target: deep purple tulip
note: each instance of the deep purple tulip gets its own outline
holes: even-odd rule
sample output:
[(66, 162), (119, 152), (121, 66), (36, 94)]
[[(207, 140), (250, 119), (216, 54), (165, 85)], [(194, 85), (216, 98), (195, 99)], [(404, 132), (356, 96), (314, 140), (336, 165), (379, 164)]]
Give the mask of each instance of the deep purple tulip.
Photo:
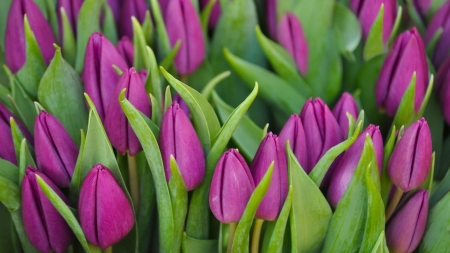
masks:
[(6, 25), (5, 48), (5, 56), (6, 64), (13, 73), (17, 72), (22, 67), (26, 60), (26, 44), (24, 28), (24, 16), (26, 13), (30, 25), (41, 51), (43, 57), (46, 64), (49, 64), (55, 52), (53, 45), (56, 42), (50, 25), (45, 18), (38, 6), (34, 2), (33, 0), (13, 0), (11, 4)]
[(190, 110), (187, 104), (186, 103), (178, 93), (177, 93), (173, 96), (172, 100), (173, 102), (177, 102), (182, 110), (186, 113), (187, 117), (188, 116), (190, 115)]
[[(212, 8), (210, 15), (209, 22), (208, 24), (210, 28), (214, 28), (216, 25), (220, 17), (221, 13), (221, 9), (220, 2), (218, 1), (216, 1)], [(212, 0), (200, 0), (200, 4), (202, 8), (206, 7), (206, 5)]]
[(413, 0), (413, 3), (414, 7), (419, 14), (420, 15), (423, 17), (427, 14), (431, 5), (431, 0)]
[(118, 23), (120, 18), (121, 11), (122, 5), (124, 0), (108, 0), (106, 1), (112, 12), (114, 17), (115, 22)]
[(56, 11), (58, 19), (59, 35), (61, 43), (63, 40), (63, 27), (61, 13), (61, 8), (64, 8), (65, 11), (69, 22), (74, 33), (75, 35), (77, 28), (78, 14), (84, 1), (85, 0), (58, 0), (56, 7), (57, 5)]
[(141, 24), (145, 19), (146, 11), (149, 9), (145, 0), (124, 0), (121, 7), (120, 17), (118, 26), (119, 30), (121, 36), (128, 36), (129, 38), (133, 38), (133, 29), (131, 17), (134, 16)]
[(333, 207), (336, 207), (338, 203), (343, 196), (348, 187), (353, 176), (355, 170), (359, 162), (366, 139), (366, 135), (370, 136), (373, 142), (378, 167), (381, 176), (381, 171), (383, 159), (383, 141), (381, 133), (378, 126), (370, 125), (360, 134), (358, 138), (343, 155), (332, 176), (327, 195), (329, 201)]
[(44, 173), (57, 185), (62, 188), (69, 187), (76, 163), (79, 151), (77, 146), (59, 120), (55, 117), (45, 111), (41, 111), (35, 121), (34, 128), (35, 148), (37, 164), (40, 171)]
[(171, 46), (173, 47), (179, 39), (181, 41), (181, 45), (177, 55), (174, 61), (175, 67), (180, 74), (185, 75), (192, 73), (198, 68), (205, 58), (205, 44), (200, 20), (194, 7), (190, 0), (171, 0), (168, 5), (165, 16), (165, 22)]
[(400, 34), (387, 56), (381, 70), (381, 72), (378, 78), (375, 91), (377, 106), (385, 109), (388, 116), (395, 116), (403, 96), (412, 78), (414, 72), (416, 72), (415, 108), (417, 113), (421, 106), (428, 84), (428, 67), (423, 42), (416, 28), (413, 28)]
[(129, 68), (133, 66), (134, 58), (134, 46), (132, 42), (129, 37), (125, 36), (121, 38), (121, 39), (117, 44), (116, 46), (117, 50), (124, 60), (127, 62)]
[(69, 226), (44, 193), (38, 184), (36, 175), (40, 176), (65, 203), (70, 203), (64, 195), (53, 182), (42, 173), (29, 166), (26, 170), (22, 183), (22, 215), (25, 231), (32, 245), (41, 252), (49, 253), (52, 252), (61, 253), (65, 251), (74, 240), (74, 236)]
[(229, 223), (238, 222), (240, 219), (255, 188), (254, 182), (248, 166), (244, 159), (237, 149), (230, 149), (222, 155), (216, 167), (212, 180), (209, 197), (210, 209), (218, 220), (223, 223)]
[(288, 120), (283, 127), (278, 137), (281, 147), (285, 148), (286, 143), (289, 139), (290, 147), (297, 159), (301, 166), (304, 167), (307, 163), (307, 151), (305, 134), (302, 122), (298, 114), (292, 114)]
[(387, 44), (392, 32), (393, 27), (396, 19), (397, 13), (397, 9), (396, 0), (351, 0), (350, 4), (350, 8), (355, 12), (359, 19), (361, 24), (364, 38), (367, 38), (371, 28), (378, 14), (382, 4), (384, 4), (383, 29), (383, 40), (384, 44)]
[(437, 44), (434, 52), (432, 56), (432, 60), (434, 65), (438, 67), (442, 64), (447, 57), (450, 56), (450, 1), (443, 4), (434, 16), (429, 25), (426, 32), (425, 41), (428, 45), (432, 38), (439, 28), (443, 28), (443, 32)]
[(447, 123), (450, 124), (450, 103), (448, 103), (448, 102), (450, 98), (450, 57), (448, 57), (448, 58), (440, 67), (437, 74), (436, 83), (436, 88), (438, 92), (440, 98), (443, 115)]
[(302, 26), (299, 20), (295, 14), (291, 13), (286, 13), (281, 19), (278, 25), (277, 38), (280, 44), (287, 50), (294, 60), (298, 68), (303, 75), (306, 75), (308, 68), (308, 44), (305, 36), (303, 30)]
[(406, 129), (403, 135), (398, 143), (395, 147), (388, 163), (388, 173), (393, 183), (403, 191), (406, 192), (419, 187), (426, 179), (431, 166), (432, 150), (432, 146), (431, 133), (428, 125), (425, 119), (423, 118), (414, 123)]
[(273, 172), (269, 188), (265, 196), (259, 206), (256, 214), (256, 218), (271, 221), (276, 220), (284, 204), (288, 191), (288, 180), (287, 167), (284, 149), (280, 144), (277, 136), (269, 132), (261, 143), (250, 166), (255, 185), (258, 185), (266, 173), (271, 163), (274, 162)]
[(333, 109), (332, 112), (335, 118), (339, 124), (341, 128), (344, 135), (345, 137), (348, 133), (349, 123), (349, 118), (348, 120), (347, 113), (348, 113), (353, 116), (355, 120), (357, 120), (359, 111), (355, 100), (351, 94), (347, 92), (344, 92), (339, 100)]
[(338, 144), (344, 140), (341, 128), (328, 107), (319, 97), (314, 100), (310, 98), (305, 104), (301, 112), (300, 117), (302, 121), (305, 133), (306, 145), (308, 152), (306, 165), (303, 167), (308, 174), (312, 170), (322, 156), (332, 147)]
[(170, 156), (172, 155), (175, 159), (186, 186), (187, 190), (192, 190), (195, 188), (202, 182), (205, 175), (205, 159), (202, 147), (199, 139), (189, 119), (178, 103), (174, 102), (167, 110), (163, 117), (159, 138), (159, 143), (164, 164), (166, 178), (168, 182), (171, 176), (170, 167)]
[(104, 120), (106, 109), (117, 84), (119, 77), (112, 65), (115, 65), (122, 70), (127, 70), (127, 64), (110, 41), (100, 33), (93, 33), (90, 37), (87, 45), (82, 76), (86, 93), (90, 96), (96, 108), (101, 119)]
[(130, 232), (134, 225), (134, 220), (133, 211), (129, 201), (122, 189), (117, 182), (112, 173), (109, 169), (101, 164), (96, 164), (85, 178), (81, 187), (78, 205), (79, 209), (80, 224), (87, 240), (95, 246), (99, 246), (104, 249), (118, 242)]
[(164, 18), (166, 13), (167, 7), (169, 3), (172, 0), (161, 0), (157, 1), (159, 2), (161, 14), (163, 15), (163, 19)]
[(428, 213), (428, 204), (429, 200), (428, 195), (428, 191), (424, 190), (419, 190), (411, 196), (395, 215), (386, 227), (386, 242), (391, 253), (412, 253), (418, 246), (421, 240), (425, 230)]
[(125, 154), (128, 149), (129, 155), (134, 155), (141, 151), (142, 149), (141, 145), (138, 139), (121, 108), (118, 98), (122, 90), (126, 88), (125, 96), (136, 109), (140, 111), (149, 118), (151, 117), (151, 107), (149, 98), (139, 73), (133, 68), (124, 71), (119, 80), (106, 111), (105, 120), (105, 130), (112, 144), (120, 153)]
[(265, 0), (266, 8), (266, 16), (267, 24), (269, 32), (270, 37), (274, 39), (275, 38), (277, 37), (277, 1), (279, 0)]

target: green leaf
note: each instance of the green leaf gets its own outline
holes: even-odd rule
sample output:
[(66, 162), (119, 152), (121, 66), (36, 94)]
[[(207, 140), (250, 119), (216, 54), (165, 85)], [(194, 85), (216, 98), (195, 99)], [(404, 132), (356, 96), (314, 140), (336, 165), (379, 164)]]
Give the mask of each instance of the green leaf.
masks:
[(206, 38), (208, 34), (208, 27), (210, 19), (211, 12), (213, 8), (213, 7), (217, 1), (218, 0), (212, 0), (207, 3), (207, 4), (203, 9), (200, 16), (202, 30), (205, 37)]
[(214, 90), (214, 89), (218, 83), (219, 83), (230, 75), (231, 73), (230, 71), (226, 71), (224, 72), (219, 74), (209, 81), (202, 90), (201, 93), (204, 98), (205, 96), (205, 99), (209, 100), (210, 96)]
[(293, 190), (292, 185), (291, 185), (285, 202), (281, 211), (278, 217), (274, 230), (273, 230), (268, 249), (268, 252), (281, 252), (283, 247), (283, 242), (284, 236), (286, 229), (286, 225), (289, 218), (289, 215), (291, 210), (293, 195)]
[(174, 236), (173, 251), (179, 252), (181, 248), (182, 238), (185, 223), (185, 219), (187, 214), (188, 202), (188, 195), (187, 190), (177, 164), (174, 157), (171, 154), (170, 161), (171, 178), (168, 185), (171, 198), (173, 216), (174, 218)]
[(170, 69), (173, 64), (175, 58), (180, 48), (182, 42), (180, 41), (182, 40), (177, 40), (177, 41), (170, 52), (164, 58), (161, 62), (160, 66), (161, 66), (165, 69)]
[(83, 97), (83, 85), (77, 73), (62, 57), (60, 48), (56, 48), (56, 52), (54, 57), (39, 84), (38, 94), (39, 102), (47, 109), (49, 113), (59, 119), (74, 141), (78, 143), (80, 139), (80, 129), (84, 129), (87, 125), (87, 113)]
[(385, 52), (386, 50), (383, 39), (383, 26), (384, 8), (384, 4), (381, 4), (380, 9), (372, 25), (367, 38), (364, 48), (363, 56), (366, 61), (370, 60), (371, 59), (375, 56)]
[(16, 156), (17, 160), (18, 159), (17, 161), (19, 161), (21, 145), (21, 143), (24, 138), (24, 136), (17, 124), (14, 118), (10, 118), (9, 121), (10, 121), (10, 125), (12, 137), (13, 142)]
[(218, 241), (216, 240), (200, 240), (189, 237), (186, 233), (183, 233), (183, 248), (182, 252), (185, 253), (193, 253), (204, 252), (213, 253), (217, 252), (218, 245)]
[(147, 64), (149, 67), (148, 72), (148, 76), (145, 85), (147, 93), (151, 94), (155, 97), (158, 102), (162, 101), (162, 95), (163, 97), (162, 90), (161, 80), (160, 78), (158, 66), (153, 50), (149, 47), (147, 46), (146, 48), (148, 56), (146, 59), (149, 61)]
[(0, 176), (5, 178), (9, 180), (14, 183), (17, 183), (19, 176), (19, 169), (17, 166), (10, 162), (6, 160), (2, 159), (0, 159)]
[(150, 62), (149, 58), (148, 60), (149, 55), (146, 48), (147, 45), (146, 42), (142, 28), (138, 20), (133, 16), (134, 17), (131, 17), (133, 29), (133, 33), (134, 55), (134, 59), (133, 66), (137, 69), (150, 69), (150, 66), (148, 66), (145, 64)]
[(414, 72), (408, 87), (403, 95), (399, 106), (394, 119), (393, 124), (394, 125), (399, 129), (400, 127), (404, 125), (406, 127), (410, 125), (415, 119), (416, 118), (415, 107), (415, 100), (416, 78), (416, 72)]
[(448, 192), (431, 210), (428, 215), (427, 224), (423, 238), (421, 243), (419, 247), (419, 251), (424, 253), (439, 252), (443, 252), (444, 249), (450, 248), (450, 233), (448, 233), (449, 226), (450, 222), (450, 212), (448, 211), (450, 208), (450, 192)]
[(151, 17), (150, 10), (147, 10), (145, 14), (145, 18), (143, 23), (142, 24), (142, 28), (144, 35), (144, 36), (146, 39), (146, 44), (149, 45), (153, 45), (153, 42), (155, 38), (154, 27)]
[(21, 186), (23, 178), (24, 178), (27, 166), (31, 166), (35, 168), (37, 168), (37, 167), (29, 150), (27, 146), (27, 143), (25, 139), (22, 139), (21, 146), (20, 145), (19, 165), (19, 170), (18, 185)]
[(374, 247), (371, 252), (372, 253), (389, 253), (389, 250), (386, 243), (385, 233), (386, 232), (382, 231)]
[(52, 0), (44, 0), (45, 5), (46, 9), (47, 16), (47, 20), (51, 26), (53, 33), (55, 36), (55, 38), (59, 38), (58, 22), (57, 13), (57, 12), (56, 2)]
[(354, 13), (341, 3), (336, 3), (334, 7), (333, 14), (332, 24), (333, 34), (338, 47), (341, 52), (345, 55), (351, 54), (355, 50), (359, 43), (361, 39), (362, 34), (361, 30), (361, 26), (358, 19)]
[(167, 86), (166, 89), (165, 94), (165, 98), (164, 100), (165, 104), (164, 109), (164, 113), (169, 108), (172, 103), (172, 97), (171, 93), (170, 86)]
[(390, 179), (387, 171), (387, 167), (389, 160), (394, 148), (396, 141), (396, 128), (397, 127), (393, 126), (390, 133), (389, 137), (384, 147), (383, 154), (384, 152), (383, 161), (383, 165), (378, 166), (382, 166), (381, 187), (381, 195), (383, 199), (384, 204), (387, 205), (388, 201), (388, 198), (391, 191), (392, 183)]
[(155, 20), (156, 27), (157, 49), (158, 54), (159, 52), (158, 59), (162, 59), (166, 56), (168, 55), (171, 50), (170, 42), (168, 36), (164, 21), (158, 0), (150, 0), (151, 8), (154, 20)]
[(107, 39), (113, 44), (115, 45), (118, 41), (118, 35), (114, 17), (112, 10), (108, 4), (107, 5), (107, 1), (102, 0), (102, 11), (103, 15), (102, 32)]
[(435, 51), (435, 49), (443, 33), (443, 28), (441, 27), (439, 27), (436, 31), (435, 33), (428, 43), (426, 47), (426, 54), (429, 55), (433, 55)]
[(67, 62), (71, 65), (74, 66), (75, 62), (76, 52), (76, 47), (75, 36), (74, 34), (65, 10), (62, 6), (60, 11), (61, 13), (62, 31), (63, 35), (61, 43), (62, 45), (62, 53)]
[(441, 107), (441, 103), (437, 95), (437, 94), (431, 96), (427, 104), (427, 106), (423, 116), (426, 119), (431, 132), (432, 138), (432, 150), (434, 150), (436, 154), (436, 163), (435, 178), (440, 180), (444, 177), (449, 167), (446, 163), (450, 161), (449, 159), (444, 158), (443, 154), (447, 154), (445, 150), (443, 150), (444, 142), (444, 129), (445, 123)]
[[(162, 118), (162, 114), (161, 107), (159, 103), (155, 97), (151, 94), (149, 94), (151, 102), (152, 108), (152, 120), (151, 118), (152, 123), (158, 128), (159, 131), (159, 127), (161, 124)], [(159, 132), (158, 130), (158, 134), (159, 136)], [(154, 129), (151, 130), (154, 131)]]
[(86, 136), (84, 131), (82, 130), (81, 129), (80, 147), (79, 152), (75, 166), (74, 171), (72, 178), (71, 183), (69, 190), (69, 198), (72, 204), (73, 203), (77, 203), (78, 201), (79, 188), (82, 182), (83, 177), (81, 179), (82, 171), (81, 166), (83, 162), (83, 158), (85, 149)]
[(415, 8), (412, 0), (406, 0), (407, 4), (406, 3), (408, 13), (410, 18), (413, 22), (413, 23), (420, 33), (421, 34), (425, 34), (426, 28), (424, 22), (421, 17), (419, 13), (417, 12)]
[(0, 47), (4, 47), (5, 38), (6, 34), (5, 34), (7, 22), (8, 14), (9, 10), (12, 0), (3, 0), (5, 1), (0, 1)]

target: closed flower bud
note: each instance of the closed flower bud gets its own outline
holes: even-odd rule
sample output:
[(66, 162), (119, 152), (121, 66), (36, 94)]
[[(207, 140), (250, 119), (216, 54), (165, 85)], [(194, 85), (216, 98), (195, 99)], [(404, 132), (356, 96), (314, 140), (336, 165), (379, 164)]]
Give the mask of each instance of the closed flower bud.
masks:
[(428, 45), (439, 28), (443, 28), (443, 32), (437, 44), (434, 52), (431, 56), (433, 64), (438, 68), (450, 54), (450, 1), (446, 1), (440, 8), (436, 13), (430, 23), (427, 29), (425, 39), (425, 41)]
[(277, 136), (269, 132), (261, 143), (250, 166), (255, 185), (258, 185), (266, 173), (271, 163), (274, 162), (273, 172), (270, 184), (267, 192), (260, 204), (256, 213), (256, 218), (272, 221), (277, 219), (286, 199), (288, 191), (288, 179), (286, 159), (284, 150), (280, 144)]
[(369, 125), (360, 135), (357, 139), (344, 154), (342, 158), (336, 168), (331, 178), (331, 181), (328, 190), (328, 199), (333, 207), (336, 207), (338, 203), (343, 196), (353, 176), (355, 170), (360, 160), (367, 134), (371, 137), (374, 147), (376, 158), (377, 163), (381, 176), (381, 171), (383, 159), (383, 141), (381, 133), (378, 126)]
[(190, 110), (187, 104), (186, 103), (178, 93), (177, 93), (173, 96), (172, 100), (173, 102), (177, 102), (182, 110), (186, 113), (187, 117), (188, 116), (190, 115)]
[(384, 5), (383, 28), (383, 41), (386, 45), (391, 35), (397, 14), (396, 0), (351, 0), (350, 5), (351, 9), (355, 12), (359, 19), (361, 24), (364, 38), (367, 38), (371, 28), (380, 10), (382, 4)]
[(28, 21), (36, 39), (46, 64), (50, 62), (53, 57), (55, 50), (53, 46), (55, 39), (50, 25), (47, 21), (39, 8), (33, 0), (13, 0), (10, 7), (7, 20), (5, 42), (5, 56), (6, 64), (13, 73), (17, 72), (22, 67), (26, 60), (26, 45), (24, 27), (24, 15), (27, 14)]
[(431, 0), (412, 0), (414, 7), (421, 17), (424, 18), (425, 16), (428, 12), (430, 8), (431, 4)]
[(151, 117), (151, 107), (149, 98), (139, 73), (133, 68), (124, 71), (117, 85), (107, 108), (105, 118), (105, 130), (112, 144), (120, 153), (125, 154), (128, 149), (129, 155), (134, 155), (142, 150), (141, 144), (128, 121), (120, 105), (118, 98), (122, 90), (126, 88), (125, 96), (136, 109), (140, 111), (149, 118)]
[(115, 65), (122, 70), (127, 70), (127, 64), (117, 51), (113, 44), (105, 37), (99, 33), (93, 33), (90, 37), (87, 45), (82, 76), (86, 93), (90, 96), (96, 108), (101, 119), (104, 120), (106, 109), (120, 77), (112, 66)]
[[(213, 6), (210, 15), (209, 22), (209, 26), (210, 28), (214, 28), (216, 25), (219, 19), (221, 14), (221, 10), (220, 3), (219, 1), (216, 1)], [(204, 9), (211, 0), (200, 0), (200, 3), (201, 5)]]
[(426, 179), (431, 166), (432, 150), (432, 145), (430, 129), (425, 119), (423, 118), (414, 123), (406, 129), (403, 135), (394, 149), (388, 164), (388, 173), (393, 183), (403, 191), (406, 192), (419, 187)]
[(108, 0), (106, 1), (112, 12), (114, 17), (114, 19), (116, 22), (117, 23), (119, 22), (120, 16), (123, 0)]
[(170, 167), (170, 156), (172, 155), (175, 159), (186, 186), (187, 190), (192, 190), (198, 186), (203, 181), (205, 174), (205, 159), (202, 147), (199, 139), (189, 119), (185, 113), (180, 107), (178, 103), (174, 102), (167, 110), (163, 117), (159, 138), (159, 143), (165, 169), (166, 180), (169, 181), (171, 176)]
[(436, 81), (436, 89), (438, 92), (440, 99), (441, 103), (441, 107), (443, 115), (447, 123), (450, 124), (450, 103), (448, 103), (448, 102), (450, 98), (450, 57), (448, 57), (446, 61), (441, 65), (438, 71)]
[(74, 236), (70, 228), (67, 223), (61, 215), (55, 208), (39, 186), (36, 177), (37, 175), (43, 179), (64, 202), (68, 204), (68, 200), (53, 182), (42, 173), (29, 166), (26, 170), (22, 183), (22, 215), (25, 231), (32, 245), (41, 252), (49, 253), (52, 252), (61, 253), (65, 251), (74, 240)]
[(132, 42), (129, 37), (125, 36), (123, 36), (116, 46), (117, 50), (122, 57), (126, 62), (129, 68), (133, 66), (134, 58), (134, 46)]
[(249, 168), (241, 154), (235, 149), (230, 149), (222, 155), (216, 167), (212, 180), (209, 197), (210, 208), (217, 219), (223, 223), (230, 223), (239, 221), (252, 194), (255, 188), (252, 176)]
[(45, 111), (41, 111), (35, 121), (34, 128), (35, 148), (37, 164), (40, 171), (44, 173), (57, 185), (62, 188), (69, 187), (76, 163), (79, 150), (77, 146), (59, 120)]
[(201, 65), (205, 57), (205, 44), (200, 20), (194, 7), (190, 0), (171, 0), (168, 4), (165, 16), (165, 22), (171, 46), (173, 47), (179, 39), (182, 42), (174, 61), (175, 67), (179, 74), (186, 75), (192, 73)]
[(63, 27), (61, 13), (61, 8), (64, 8), (66, 14), (69, 22), (71, 26), (73, 32), (76, 33), (77, 29), (78, 14), (80, 10), (84, 0), (58, 0), (57, 3), (56, 7), (57, 5), (56, 11), (58, 19), (59, 35), (61, 43), (63, 40)]
[(281, 19), (278, 25), (277, 36), (278, 42), (287, 50), (294, 60), (298, 68), (303, 75), (307, 75), (308, 63), (308, 46), (306, 38), (304, 34), (302, 26), (299, 20), (295, 14), (291, 13), (286, 13)]
[(134, 225), (134, 220), (133, 211), (129, 201), (122, 189), (117, 182), (112, 173), (109, 169), (101, 164), (96, 164), (85, 178), (81, 187), (78, 205), (79, 209), (80, 224), (87, 240), (95, 246), (99, 246), (104, 249), (118, 242), (130, 232)]
[(118, 26), (119, 30), (121, 36), (128, 36), (129, 38), (133, 38), (133, 28), (131, 19), (133, 16), (141, 23), (144, 21), (147, 9), (149, 10), (145, 0), (124, 0), (121, 6), (120, 18)]
[(390, 221), (386, 229), (386, 241), (390, 252), (395, 253), (412, 253), (418, 246), (421, 240), (425, 230), (428, 213), (428, 191), (424, 190), (419, 190), (411, 196)]
[(388, 116), (395, 116), (403, 96), (413, 76), (414, 71), (416, 74), (416, 84), (414, 106), (416, 112), (418, 112), (422, 103), (428, 84), (428, 67), (423, 42), (416, 28), (413, 28), (400, 34), (387, 56), (381, 70), (376, 86), (376, 103), (379, 108), (384, 108)]
[(269, 32), (270, 37), (272, 38), (276, 38), (277, 34), (277, 1), (279, 0), (265, 0), (266, 10), (266, 15), (267, 25)]
[(285, 149), (286, 142), (289, 141), (291, 150), (292, 150), (298, 161), (302, 167), (306, 165), (307, 161), (307, 152), (305, 135), (303, 125), (299, 115), (293, 113), (283, 127), (278, 137), (281, 147)]
[(358, 117), (358, 108), (355, 100), (352, 95), (346, 92), (344, 92), (339, 100), (333, 109), (332, 112), (335, 118), (339, 124), (342, 130), (344, 136), (347, 136), (348, 132), (349, 124), (349, 119), (347, 115), (348, 112), (356, 121)]

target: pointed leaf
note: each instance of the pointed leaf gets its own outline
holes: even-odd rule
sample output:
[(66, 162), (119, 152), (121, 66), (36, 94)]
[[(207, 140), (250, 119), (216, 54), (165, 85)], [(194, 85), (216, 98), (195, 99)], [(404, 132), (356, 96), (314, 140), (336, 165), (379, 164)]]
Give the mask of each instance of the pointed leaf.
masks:
[(281, 252), (283, 247), (284, 233), (285, 235), (287, 220), (288, 222), (290, 212), (291, 210), (293, 195), (293, 190), (292, 185), (291, 185), (285, 202), (278, 218), (274, 229), (272, 233), (272, 238), (271, 236), (269, 245), (268, 249), (268, 252)]
[(336, 3), (334, 7), (333, 14), (332, 27), (335, 40), (338, 47), (341, 52), (345, 55), (350, 54), (355, 50), (359, 43), (361, 39), (362, 34), (361, 30), (361, 26), (358, 19), (354, 13), (344, 5), (340, 3)]
[(76, 52), (76, 45), (75, 38), (72, 27), (71, 26), (64, 8), (62, 7), (60, 11), (61, 13), (61, 18), (63, 35), (62, 42), (62, 53), (67, 62), (72, 66), (74, 66), (75, 62)]
[(103, 0), (102, 3), (103, 22), (102, 25), (102, 32), (107, 39), (112, 43), (115, 45), (118, 41), (118, 35), (114, 17), (113, 13), (110, 7), (107, 3), (108, 2)]
[(383, 28), (384, 8), (384, 4), (381, 4), (381, 6), (377, 16), (376, 17), (369, 32), (367, 39), (365, 43), (364, 50), (363, 54), (364, 60), (368, 61), (369, 60), (375, 56), (384, 52), (385, 52), (385, 47), (383, 41)]
[(167, 32), (162, 14), (158, 0), (150, 0), (151, 8), (155, 22), (156, 26), (157, 50), (158, 48), (157, 52), (159, 52), (158, 59), (162, 59), (168, 55), (171, 50), (171, 48)]
[(171, 198), (173, 216), (174, 218), (174, 237), (173, 250), (179, 252), (181, 248), (182, 237), (184, 228), (185, 220), (187, 214), (188, 204), (188, 196), (187, 190), (177, 164), (173, 156), (170, 156), (170, 162), (171, 178), (168, 185)]
[(428, 214), (427, 224), (423, 238), (421, 243), (419, 247), (419, 252), (427, 253), (436, 252), (442, 252), (442, 250), (450, 248), (450, 233), (448, 233), (449, 226), (450, 222), (450, 212), (448, 211), (450, 208), (450, 192), (448, 192), (431, 210)]

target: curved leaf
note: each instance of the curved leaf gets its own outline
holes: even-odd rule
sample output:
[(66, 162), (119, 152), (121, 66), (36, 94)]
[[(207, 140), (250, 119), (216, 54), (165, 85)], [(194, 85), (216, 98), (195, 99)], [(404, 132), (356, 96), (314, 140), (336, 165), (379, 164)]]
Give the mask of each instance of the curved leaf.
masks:
[(171, 198), (173, 216), (174, 218), (174, 236), (173, 251), (179, 252), (181, 248), (182, 238), (184, 227), (185, 219), (187, 214), (188, 202), (188, 195), (187, 190), (177, 164), (174, 157), (171, 154), (170, 161), (171, 178), (168, 185)]
[(448, 230), (450, 222), (450, 212), (448, 211), (450, 208), (450, 192), (448, 192), (431, 210), (428, 215), (427, 224), (425, 232), (422, 241), (420, 245), (420, 252), (426, 253), (437, 252), (442, 252), (442, 250), (450, 248), (450, 233), (448, 233)]
[(75, 62), (76, 52), (76, 46), (75, 37), (71, 26), (65, 10), (62, 6), (60, 12), (61, 16), (61, 19), (63, 36), (61, 41), (62, 47), (62, 53), (67, 62), (71, 65), (74, 66)]
[(368, 61), (369, 60), (375, 56), (382, 53), (386, 50), (383, 40), (383, 28), (384, 8), (384, 4), (381, 4), (380, 10), (379, 11), (372, 25), (367, 38), (364, 48), (363, 54), (364, 60)]
[(293, 190), (292, 185), (291, 185), (285, 202), (277, 220), (275, 227), (272, 233), (272, 238), (271, 236), (269, 245), (267, 253), (268, 252), (281, 252), (283, 247), (284, 236), (286, 229), (286, 225), (288, 221), (290, 212), (291, 210), (293, 195)]
[(361, 39), (362, 34), (361, 30), (361, 26), (358, 19), (354, 13), (341, 3), (337, 2), (334, 7), (333, 14), (332, 27), (334, 35), (335, 40), (340, 51), (345, 55), (351, 55), (358, 45)]

